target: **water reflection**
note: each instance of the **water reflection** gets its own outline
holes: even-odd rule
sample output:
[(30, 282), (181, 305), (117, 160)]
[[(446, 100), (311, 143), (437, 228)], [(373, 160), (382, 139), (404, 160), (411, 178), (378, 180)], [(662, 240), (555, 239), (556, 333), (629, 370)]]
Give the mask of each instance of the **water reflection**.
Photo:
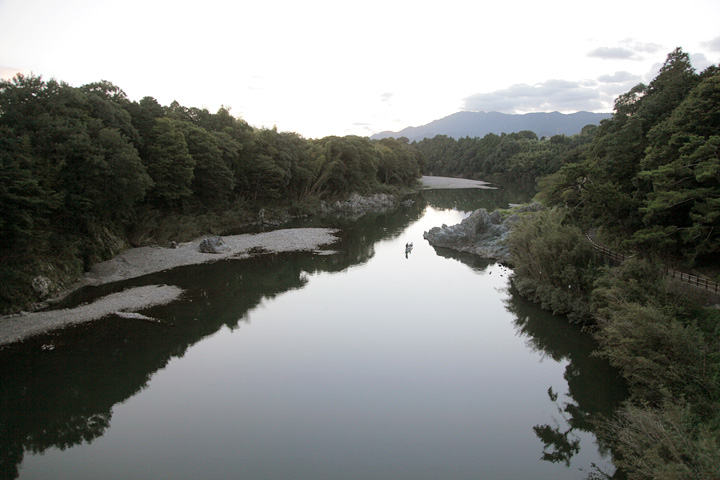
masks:
[[(611, 416), (613, 412), (627, 396), (625, 382), (606, 360), (593, 355), (597, 345), (591, 336), (576, 325), (570, 323), (564, 318), (539, 309), (536, 305), (520, 296), (514, 288), (510, 288), (505, 302), (507, 310), (513, 314), (517, 334), (526, 339), (526, 346), (536, 352), (557, 362), (567, 362), (563, 378), (567, 383), (568, 391), (564, 398), (550, 386), (547, 391), (549, 400), (555, 407), (557, 415), (552, 417), (548, 423), (534, 425), (533, 431), (543, 445), (541, 459), (553, 463), (563, 463), (569, 468), (573, 457), (580, 452), (580, 432), (593, 433), (598, 419)], [(479, 272), (486, 270), (494, 261), (437, 247), (436, 252), (440, 256), (458, 261)], [(609, 455), (607, 447), (601, 444), (596, 444), (601, 455), (605, 457)], [(510, 271), (504, 267), (498, 270), (502, 276)]]
[[(568, 385), (567, 399), (561, 402), (551, 386), (548, 390), (549, 400), (555, 404), (560, 418), (553, 418), (552, 423), (536, 425), (533, 429), (543, 445), (542, 459), (552, 462), (563, 462), (569, 466), (572, 457), (579, 452), (579, 440), (575, 432), (593, 432), (596, 420), (610, 416), (626, 396), (626, 388), (622, 379), (606, 360), (592, 354), (598, 348), (592, 337), (565, 319), (541, 310), (512, 290), (506, 302), (507, 309), (515, 316), (514, 323), (519, 334), (525, 338), (527, 346), (557, 361), (567, 361), (563, 377)], [(607, 455), (607, 448), (602, 445), (597, 445), (601, 453)]]
[(533, 196), (532, 191), (529, 186), (525, 188), (499, 188), (487, 190), (483, 190), (479, 200), (478, 189), (422, 190), (412, 197), (422, 205), (428, 205), (440, 209), (455, 209), (467, 212), (473, 211), (479, 208), (484, 208), (490, 211), (507, 208), (511, 204), (525, 203)]
[[(281, 293), (302, 288), (307, 282), (307, 275), (316, 272), (337, 272), (368, 261), (374, 254), (374, 245), (381, 240), (395, 237), (422, 214), (424, 204), (418, 202), (397, 212), (369, 215), (358, 221), (338, 225), (343, 229), (341, 241), (329, 247), (337, 252), (331, 255), (312, 255), (305, 253), (270, 254), (246, 260), (187, 266), (97, 287), (89, 287), (75, 293), (54, 308), (66, 308), (135, 286), (162, 284), (177, 285), (186, 291), (179, 302), (144, 310), (145, 315), (164, 320), (159, 323), (113, 317), (42, 336), (0, 350), (0, 443), (0, 478), (16, 478), (24, 450), (39, 454), (52, 447), (63, 449), (103, 436), (112, 416), (112, 406), (123, 402), (143, 389), (153, 373), (165, 367), (171, 358), (182, 357), (189, 347), (225, 327), (235, 330), (251, 309)], [(52, 349), (42, 348), (52, 344)]]
[[(485, 191), (478, 200), (478, 190), (469, 191), (423, 191), (414, 196), (414, 202), (391, 213), (367, 216), (358, 221), (335, 220), (343, 230), (340, 243), (330, 246), (336, 253), (329, 255), (293, 253), (260, 256), (252, 259), (184, 267), (106, 286), (86, 289), (67, 300), (67, 304), (83, 302), (124, 288), (152, 284), (176, 284), (187, 291), (178, 302), (145, 310), (145, 314), (163, 321), (158, 323), (112, 317), (0, 350), (0, 478), (16, 478), (25, 452), (42, 453), (54, 446), (61, 450), (92, 441), (106, 433), (112, 420), (113, 408), (145, 389), (151, 378), (174, 358), (183, 357), (190, 347), (224, 329), (241, 329), (256, 308), (285, 292), (302, 289), (313, 274), (320, 272), (341, 272), (366, 263), (392, 239), (396, 239), (423, 216), (428, 206), (472, 210), (480, 205), (489, 208), (503, 207), (507, 199), (500, 191)], [(594, 347), (590, 338), (563, 320), (542, 312), (516, 295), (510, 295), (505, 308), (514, 314), (515, 328), (531, 349), (556, 360), (568, 362), (564, 372), (570, 392), (562, 399), (550, 389), (550, 400), (559, 407), (560, 421), (537, 425), (534, 430), (544, 443), (546, 452), (564, 462), (575, 454), (573, 444), (575, 432), (592, 430), (592, 416), (610, 411), (623, 395), (617, 391), (616, 378), (604, 362), (588, 355)], [(492, 261), (437, 248), (436, 255), (468, 265), (480, 275), (487, 275)], [(406, 265), (411, 266), (426, 253), (416, 244), (417, 251)], [(502, 275), (505, 269), (495, 269), (495, 275)], [(438, 372), (438, 378), (446, 378), (447, 372)]]

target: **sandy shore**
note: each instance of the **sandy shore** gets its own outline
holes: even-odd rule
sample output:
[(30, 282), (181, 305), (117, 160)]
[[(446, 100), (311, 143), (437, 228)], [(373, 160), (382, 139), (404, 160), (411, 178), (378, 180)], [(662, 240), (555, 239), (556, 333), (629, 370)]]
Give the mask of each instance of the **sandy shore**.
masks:
[[(246, 258), (252, 255), (250, 250), (260, 248), (268, 252), (311, 251), (337, 241), (336, 230), (319, 228), (280, 229), (265, 233), (227, 236), (222, 237), (229, 251), (218, 254), (209, 254), (198, 251), (201, 239), (181, 244), (177, 248), (145, 247), (129, 249), (112, 259), (96, 265), (64, 295), (84, 286), (103, 284), (136, 277), (180, 266), (210, 262), (230, 258)], [(181, 295), (182, 290), (176, 286), (154, 285), (129, 289), (103, 297), (89, 304), (70, 309), (28, 313), (0, 317), (0, 346), (24, 340), (32, 336), (56, 330), (71, 325), (99, 319), (110, 314), (116, 314), (128, 318), (147, 318), (133, 313), (152, 306), (172, 302)]]
[(314, 228), (298, 228), (296, 229), (284, 229), (256, 234), (247, 234), (221, 237), (230, 250), (224, 253), (214, 254), (203, 253), (198, 250), (202, 238), (190, 242), (179, 244), (177, 248), (143, 247), (129, 249), (110, 260), (94, 265), (82, 280), (83, 285), (97, 285), (136, 277), (180, 266), (210, 262), (228, 258), (246, 258), (251, 255), (250, 250), (260, 248), (270, 252), (307, 251), (315, 250), (324, 245), (333, 243), (337, 240), (334, 229)]
[(424, 189), (463, 189), (470, 188), (493, 189), (497, 188), (491, 185), (487, 182), (482, 181), (457, 178), (429, 176), (422, 176), (421, 181)]
[(181, 296), (182, 290), (176, 286), (160, 285), (154, 285), (134, 288), (102, 297), (94, 302), (74, 308), (43, 312), (38, 312), (2, 317), (0, 321), (0, 346), (20, 341), (35, 335), (45, 333), (65, 327), (97, 319), (113, 313), (130, 318), (150, 319), (141, 315), (127, 315), (141, 309), (161, 304), (169, 303)]

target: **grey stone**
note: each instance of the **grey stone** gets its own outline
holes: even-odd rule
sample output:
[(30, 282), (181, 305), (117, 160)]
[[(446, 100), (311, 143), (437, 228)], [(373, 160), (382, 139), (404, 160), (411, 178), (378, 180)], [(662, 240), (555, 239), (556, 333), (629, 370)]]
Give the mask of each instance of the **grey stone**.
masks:
[(46, 298), (50, 293), (51, 281), (47, 277), (41, 276), (36, 276), (32, 281), (31, 285), (34, 291), (42, 298)]
[(486, 258), (491, 258), (504, 262), (509, 260), (510, 254), (506, 241), (512, 226), (518, 219), (518, 213), (540, 210), (542, 206), (538, 204), (531, 204), (517, 208), (511, 215), (504, 216), (500, 211), (496, 210), (491, 213), (484, 209), (476, 210), (459, 224), (451, 226), (443, 225), (439, 227), (435, 227), (424, 233), (423, 237), (434, 247), (442, 247), (473, 254)]
[(230, 246), (226, 245), (220, 236), (216, 236), (212, 237), (207, 237), (202, 240), (199, 245), (199, 251), (203, 253), (217, 254), (226, 252), (230, 250)]

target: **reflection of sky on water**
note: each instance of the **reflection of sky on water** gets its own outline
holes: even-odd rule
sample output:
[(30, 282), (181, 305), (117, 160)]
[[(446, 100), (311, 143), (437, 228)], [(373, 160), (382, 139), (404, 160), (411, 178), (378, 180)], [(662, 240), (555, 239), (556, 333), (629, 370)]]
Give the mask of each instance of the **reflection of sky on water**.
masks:
[[(307, 270), (305, 286), (266, 298), (245, 314), (237, 329), (224, 327), (195, 344), (152, 375), (143, 391), (113, 407), (111, 427), (91, 443), (62, 452), (52, 448), (40, 456), (26, 455), (21, 478), (97, 478), (121, 476), (125, 478), (487, 478), (580, 479), (579, 467), (589, 468), (591, 462), (602, 463), (590, 435), (578, 430), (583, 447), (570, 466), (539, 461), (543, 448), (532, 428), (536, 425), (564, 421), (547, 394), (550, 386), (562, 401), (568, 399), (567, 367), (575, 360), (572, 345), (548, 346), (548, 338), (532, 342), (533, 322), (517, 322), (518, 307), (523, 318), (533, 315), (531, 306), (514, 304), (507, 288), (507, 269), (495, 263), (441, 256), (421, 236), (433, 226), (456, 224), (468, 214), (429, 207), (402, 230), (373, 243), (371, 258), (336, 272)], [(415, 247), (406, 259), (404, 245), (412, 241)], [(212, 311), (222, 315), (222, 306), (215, 303)], [(562, 339), (562, 324), (556, 324), (557, 333)], [(223, 302), (232, 302), (233, 296), (223, 296)]]

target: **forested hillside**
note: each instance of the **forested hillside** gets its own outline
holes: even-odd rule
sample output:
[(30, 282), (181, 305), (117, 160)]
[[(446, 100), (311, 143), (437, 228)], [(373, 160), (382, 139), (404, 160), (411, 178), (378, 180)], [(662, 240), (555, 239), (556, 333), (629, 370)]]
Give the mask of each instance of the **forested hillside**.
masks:
[[(683, 50), (672, 51), (656, 78), (647, 85), (639, 84), (616, 100), (614, 117), (601, 123), (595, 138), (578, 151), (574, 160), (541, 181), (539, 197), (549, 208), (537, 215), (520, 220), (510, 238), (514, 269), (513, 284), (521, 293), (557, 313), (564, 313), (595, 333), (602, 354), (621, 372), (629, 387), (629, 399), (613, 419), (593, 419), (601, 425), (599, 439), (612, 450), (614, 461), (630, 479), (720, 479), (720, 311), (717, 307), (718, 297), (662, 278), (662, 267), (668, 264), (720, 279), (720, 70), (717, 65), (697, 74)], [(587, 231), (597, 231), (599, 240), (632, 256), (619, 266), (608, 265), (584, 239)], [(556, 431), (559, 450), (567, 438)]]
[(0, 82), (0, 285), (0, 311), (6, 312), (38, 298), (30, 283), (40, 273), (57, 286), (80, 273), (93, 262), (108, 258), (130, 244), (158, 242), (239, 225), (262, 209), (298, 212), (309, 211), (319, 199), (405, 187), (415, 183), (423, 170), (422, 156), (405, 142), (392, 139), (374, 141), (361, 137), (330, 137), (308, 140), (294, 133), (254, 128), (222, 107), (217, 113), (178, 105), (162, 106), (150, 96), (131, 102), (120, 88), (106, 81), (75, 87), (56, 80), (44, 81), (41, 77), (17, 75), (13, 80)]
[(586, 125), (579, 134), (570, 136), (556, 135), (539, 139), (533, 131), (523, 131), (507, 134), (488, 134), (482, 138), (468, 137), (457, 139), (442, 135), (411, 143), (426, 156), (427, 162), (426, 172), (430, 175), (449, 176), (490, 180), (499, 177), (515, 180), (534, 180), (539, 177), (555, 172), (564, 164), (575, 161), (581, 153), (584, 146), (591, 142), (598, 127), (594, 125)]
[(647, 86), (640, 84), (617, 99), (614, 117), (601, 125), (596, 139), (578, 161), (568, 165), (546, 182), (547, 199), (550, 204), (566, 206), (583, 224), (598, 226), (624, 240), (625, 247), (668, 257), (682, 254), (691, 264), (699, 257), (716, 255), (720, 249), (720, 97), (720, 70), (716, 65), (697, 75), (686, 53), (677, 50), (671, 54), (655, 79)]
[(516, 133), (522, 131), (531, 131), (540, 137), (550, 137), (556, 135), (577, 135), (585, 125), (598, 125), (602, 120), (611, 117), (610, 113), (595, 113), (583, 111), (569, 114), (565, 114), (558, 112), (538, 112), (523, 114), (509, 114), (497, 112), (483, 112), (461, 111), (418, 127), (408, 127), (398, 132), (386, 131), (373, 135), (371, 139), (378, 139), (390, 137), (398, 138), (405, 137), (413, 141), (419, 141), (439, 135), (444, 135), (457, 139), (468, 137), (483, 137), (489, 134)]

